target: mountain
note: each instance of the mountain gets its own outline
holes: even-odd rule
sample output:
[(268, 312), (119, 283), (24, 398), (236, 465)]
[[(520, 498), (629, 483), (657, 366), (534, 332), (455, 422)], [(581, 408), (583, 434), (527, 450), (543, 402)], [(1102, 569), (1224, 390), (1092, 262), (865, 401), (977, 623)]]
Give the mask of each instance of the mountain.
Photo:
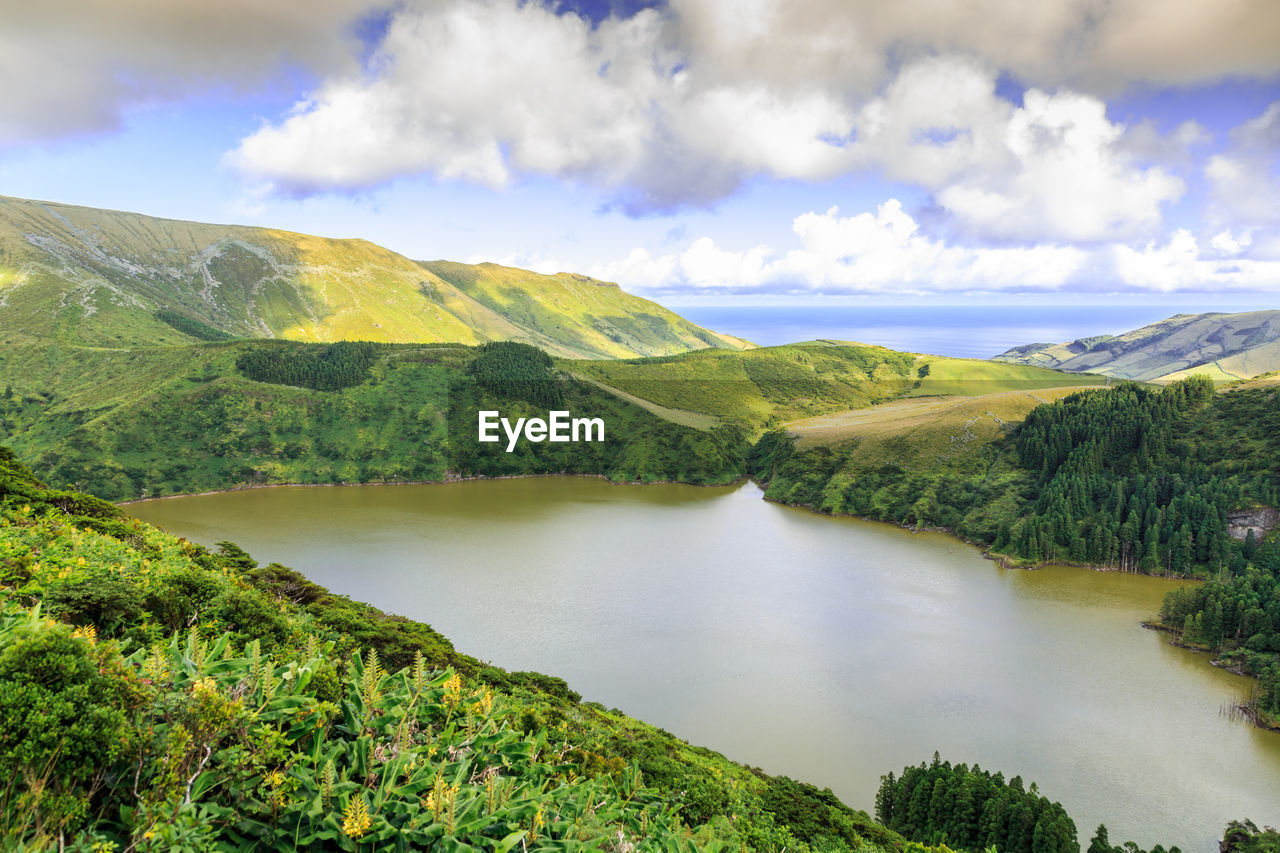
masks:
[(1099, 335), (1061, 344), (1037, 343), (1016, 347), (996, 356), (995, 360), (1073, 371), (1087, 371), (1120, 378), (1160, 382), (1172, 381), (1192, 375), (1205, 375), (1216, 381), (1232, 381), (1251, 378), (1280, 368), (1280, 310), (1231, 313), (1180, 314), (1119, 336)]
[(663, 355), (703, 348), (747, 349), (750, 343), (705, 329), (648, 300), (623, 292), (617, 285), (567, 273), (545, 275), (496, 265), (414, 261), (365, 240), (324, 238), (271, 229), (169, 220), (122, 212), (0, 197), (0, 344), (43, 341), (98, 347), (181, 344), (232, 337), (282, 338), (305, 341), (453, 342), (475, 344), (493, 340), (522, 340), (564, 357), (597, 358)]
[[(731, 482), (746, 474), (744, 459), (752, 437), (797, 419), (845, 413), (905, 397), (972, 401), (984, 411), (992, 405), (1005, 421), (1021, 415), (978, 395), (1099, 384), (1105, 379), (1010, 364), (921, 356), (870, 346), (818, 342), (741, 351), (703, 350), (664, 357), (624, 360), (554, 360), (529, 345), (309, 343), (238, 338), (182, 346), (115, 348), (30, 343), (0, 346), (0, 438), (49, 482), (81, 488), (112, 500), (265, 484), (447, 480), (452, 477), (550, 473), (596, 474), (617, 481)], [(478, 410), (497, 410), (517, 416), (544, 416), (550, 407), (605, 419), (607, 442), (592, 444), (536, 444), (514, 453), (475, 442)], [(512, 375), (512, 382), (496, 387), (487, 364)]]

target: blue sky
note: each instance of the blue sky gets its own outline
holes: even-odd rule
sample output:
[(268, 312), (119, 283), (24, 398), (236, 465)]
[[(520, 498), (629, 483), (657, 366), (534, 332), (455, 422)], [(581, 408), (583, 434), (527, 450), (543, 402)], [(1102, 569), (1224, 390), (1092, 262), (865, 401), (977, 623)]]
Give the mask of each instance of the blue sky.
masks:
[(1030, 5), (1017, 0), (850, 2), (846, 0), (687, 0), (672, 3), (505, 0), (405, 0), (391, 5), (348, 0), (190, 4), (137, 0), (112, 5), (70, 0), (57, 4), (8, 4), (0, 14), (0, 193), (179, 218), (264, 225), (330, 236), (360, 236), (419, 259), (490, 260), (547, 271), (583, 271), (665, 301), (1081, 301), (1119, 293), (1125, 301), (1280, 306), (1280, 5), (1268, 0), (1071, 0)]

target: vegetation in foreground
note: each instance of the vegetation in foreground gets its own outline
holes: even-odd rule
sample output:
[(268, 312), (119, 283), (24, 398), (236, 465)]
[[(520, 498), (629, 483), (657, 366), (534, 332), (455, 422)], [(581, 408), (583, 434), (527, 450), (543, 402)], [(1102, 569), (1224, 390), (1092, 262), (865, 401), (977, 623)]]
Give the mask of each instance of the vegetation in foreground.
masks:
[(505, 672), (462, 654), (432, 629), (332, 594), (281, 565), (261, 566), (229, 542), (217, 554), (126, 517), (114, 507), (83, 493), (46, 489), (0, 447), (0, 765), (11, 770), (0, 793), (0, 836), (6, 849), (42, 849), (59, 842), (71, 849), (198, 850), (258, 849), (625, 850), (903, 850), (902, 838), (814, 787), (744, 767), (621, 714), (581, 700), (560, 679), (539, 674)]

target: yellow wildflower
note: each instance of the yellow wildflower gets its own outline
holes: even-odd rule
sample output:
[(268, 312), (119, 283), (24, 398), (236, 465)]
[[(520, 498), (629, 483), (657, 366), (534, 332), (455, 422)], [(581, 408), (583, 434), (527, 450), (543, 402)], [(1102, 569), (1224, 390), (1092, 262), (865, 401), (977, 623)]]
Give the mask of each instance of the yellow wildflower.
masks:
[(372, 826), (372, 821), (366, 804), (362, 796), (355, 796), (349, 800), (344, 812), (343, 833), (354, 840), (363, 836)]

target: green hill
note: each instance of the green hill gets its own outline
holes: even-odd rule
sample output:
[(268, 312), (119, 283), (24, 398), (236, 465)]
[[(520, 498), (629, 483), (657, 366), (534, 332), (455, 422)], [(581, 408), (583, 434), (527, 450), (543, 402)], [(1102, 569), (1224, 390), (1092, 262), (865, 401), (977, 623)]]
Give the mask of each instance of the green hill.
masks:
[(522, 397), (523, 388), (485, 389), (477, 381), (476, 364), (485, 349), (453, 344), (308, 343), (237, 339), (169, 347), (115, 348), (27, 343), (0, 346), (0, 437), (51, 483), (78, 486), (112, 500), (263, 484), (443, 480), (451, 477), (535, 473), (594, 473), (620, 481), (729, 482), (744, 476), (748, 441), (763, 430), (799, 418), (860, 409), (913, 394), (1084, 384), (1101, 379), (1026, 367), (975, 362), (986, 372), (969, 383), (963, 377), (971, 362), (916, 356), (876, 347), (818, 343), (737, 351), (707, 349), (679, 355), (637, 360), (567, 360), (552, 362), (546, 375), (561, 388), (561, 406), (578, 415), (604, 418), (607, 440), (597, 444), (522, 444), (515, 453), (475, 441), (480, 408), (543, 418), (551, 405)]
[(672, 419), (698, 417), (739, 424), (752, 434), (805, 417), (865, 409), (906, 396), (937, 397), (965, 397), (1002, 392), (1104, 384), (1105, 377), (1074, 375), (1037, 367), (904, 353), (872, 345), (826, 341), (814, 341), (735, 352), (705, 350), (660, 358), (570, 362), (567, 368), (621, 394), (637, 397), (663, 408)]
[[(441, 481), (451, 477), (551, 473), (597, 474), (621, 481), (732, 482), (745, 474), (743, 433), (730, 425), (701, 430), (672, 422), (538, 361), (548, 356), (528, 345), (502, 341), (473, 348), (456, 344), (305, 344), (296, 342), (239, 340), (191, 346), (129, 350), (27, 345), (0, 348), (0, 435), (49, 482), (80, 487), (112, 500), (275, 483), (326, 483), (388, 481)], [(515, 452), (477, 441), (478, 410), (498, 410), (508, 417), (545, 417), (552, 407), (605, 421), (605, 441), (592, 443), (520, 443)], [(518, 354), (502, 371), (534, 369), (558, 390), (556, 406), (530, 393), (532, 385), (518, 378), (504, 385), (485, 381), (480, 369), (496, 352)]]
[(474, 344), (492, 340), (522, 340), (564, 357), (598, 358), (661, 355), (708, 347), (746, 348), (748, 343), (703, 329), (655, 303), (623, 292), (616, 285), (566, 273), (550, 276), (488, 264), (419, 263), (363, 240), (322, 238), (271, 229), (175, 221), (128, 213), (0, 197), (0, 344), (51, 341), (80, 346), (131, 347), (189, 343), (232, 336), (310, 341), (451, 342)]
[(1084, 371), (1122, 378), (1147, 381), (1168, 382), (1194, 375), (1204, 375), (1216, 381), (1236, 381), (1280, 369), (1280, 311), (1271, 310), (1232, 314), (1214, 313), (1191, 315), (1181, 314), (1118, 336), (1101, 335), (1061, 344), (1038, 343), (1015, 347), (997, 356), (993, 360), (1072, 371)]

